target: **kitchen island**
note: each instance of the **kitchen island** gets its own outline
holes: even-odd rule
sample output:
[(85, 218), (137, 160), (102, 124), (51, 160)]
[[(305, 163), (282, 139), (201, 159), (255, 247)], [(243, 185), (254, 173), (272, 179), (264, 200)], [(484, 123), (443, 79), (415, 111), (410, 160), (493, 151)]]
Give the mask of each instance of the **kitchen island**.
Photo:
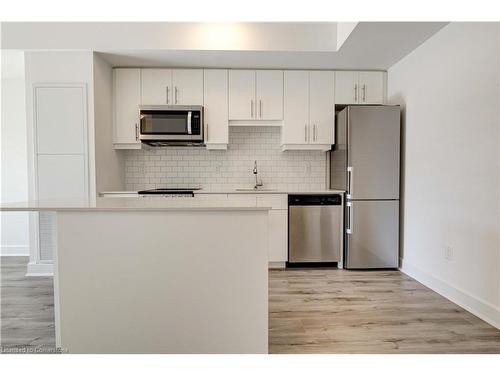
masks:
[(56, 339), (57, 346), (70, 353), (268, 353), (268, 207), (257, 207), (238, 202), (199, 201), (188, 198), (143, 198), (98, 198), (95, 203), (77, 202), (28, 202), (16, 204), (2, 204), (1, 211), (51, 211), (56, 213), (54, 280)]

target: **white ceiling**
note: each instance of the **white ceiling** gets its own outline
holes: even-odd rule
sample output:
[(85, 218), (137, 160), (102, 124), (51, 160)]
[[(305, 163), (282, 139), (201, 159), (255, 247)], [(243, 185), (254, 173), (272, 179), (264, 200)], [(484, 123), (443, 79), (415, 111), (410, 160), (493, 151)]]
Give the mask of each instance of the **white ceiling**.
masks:
[[(170, 22), (142, 23), (119, 22), (83, 23), (2, 23), (2, 49), (41, 50), (95, 50), (114, 66), (155, 67), (163, 66), (182, 67), (274, 68), (305, 69), (362, 69), (385, 70), (405, 56), (447, 24), (440, 22), (382, 22), (338, 23), (334, 22), (312, 23), (295, 22), (275, 23), (174, 23)], [(341, 32), (341, 25), (351, 32)]]
[(210, 50), (141, 50), (103, 51), (102, 56), (114, 66), (130, 66), (153, 67), (165, 66), (180, 67), (208, 67), (253, 68), (317, 69), (357, 69), (386, 70), (420, 45), (447, 24), (439, 22), (397, 23), (386, 23), (360, 22), (354, 29), (342, 46), (339, 51), (232, 51)]

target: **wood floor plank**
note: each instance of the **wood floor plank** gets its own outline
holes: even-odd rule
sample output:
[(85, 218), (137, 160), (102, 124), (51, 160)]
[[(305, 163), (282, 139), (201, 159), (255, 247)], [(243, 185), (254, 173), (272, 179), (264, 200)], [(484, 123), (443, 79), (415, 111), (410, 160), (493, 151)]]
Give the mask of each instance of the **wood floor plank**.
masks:
[[(500, 353), (500, 331), (407, 276), (397, 271), (353, 271), (329, 269), (291, 269), (287, 270), (271, 270), (269, 274), (269, 353), (276, 353)], [(51, 348), (55, 346), (53, 292), (52, 278), (45, 277), (25, 278), (27, 257), (1, 257), (1, 332), (0, 343), (3, 348)]]
[(1, 300), (0, 309), (1, 330), (0, 343), (2, 350), (15, 349), (27, 349), (38, 350), (42, 353), (55, 348), (54, 300), (53, 295), (53, 279), (49, 277), (25, 277), (28, 257), (1, 257), (1, 279), (0, 296)]
[(270, 270), (269, 283), (269, 328), (269, 353), (500, 353), (500, 331), (407, 276), (397, 271), (352, 271), (328, 269)]

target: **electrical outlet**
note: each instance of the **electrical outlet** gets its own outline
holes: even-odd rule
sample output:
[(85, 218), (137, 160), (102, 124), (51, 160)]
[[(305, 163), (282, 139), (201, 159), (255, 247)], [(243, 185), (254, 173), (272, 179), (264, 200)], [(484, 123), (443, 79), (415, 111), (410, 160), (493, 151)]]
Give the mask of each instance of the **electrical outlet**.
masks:
[(453, 248), (449, 245), (445, 247), (444, 254), (444, 258), (449, 261), (451, 261), (453, 258)]
[(140, 164), (138, 168), (140, 174), (141, 173), (143, 175), (145, 174), (146, 170), (146, 168), (144, 164)]
[(311, 173), (311, 166), (310, 162), (306, 161), (305, 160), (303, 164), (304, 170), (304, 174), (305, 176), (309, 176)]

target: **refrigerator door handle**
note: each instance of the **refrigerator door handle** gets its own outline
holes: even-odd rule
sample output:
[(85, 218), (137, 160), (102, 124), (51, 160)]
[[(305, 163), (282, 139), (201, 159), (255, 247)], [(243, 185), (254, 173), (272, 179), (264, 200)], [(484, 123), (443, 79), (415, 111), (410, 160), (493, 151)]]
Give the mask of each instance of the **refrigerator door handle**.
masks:
[(346, 205), (348, 208), (348, 216), (349, 226), (350, 227), (346, 228), (346, 234), (350, 235), (354, 232), (352, 231), (353, 223), (353, 217), (352, 202), (347, 202)]
[(347, 170), (348, 186), (346, 198), (351, 199), (353, 194), (353, 187), (352, 182), (353, 168), (354, 167), (350, 166), (346, 168), (348, 169)]

